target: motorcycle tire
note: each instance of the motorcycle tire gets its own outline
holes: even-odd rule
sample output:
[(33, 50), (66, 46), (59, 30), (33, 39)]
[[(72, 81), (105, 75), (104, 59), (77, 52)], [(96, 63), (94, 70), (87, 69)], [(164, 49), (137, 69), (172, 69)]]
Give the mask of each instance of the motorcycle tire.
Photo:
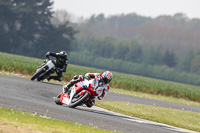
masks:
[(41, 74), (45, 72), (46, 71), (42, 69), (38, 71), (32, 76), (31, 81), (32, 79), (32, 81), (39, 77)]
[(74, 102), (70, 102), (72, 103), (67, 106), (71, 108), (75, 108), (75, 107), (80, 105), (84, 103), (90, 96), (91, 95), (87, 92), (84, 93), (84, 94), (79, 97), (79, 98), (74, 101), (75, 100), (71, 100)]
[(60, 101), (60, 94), (59, 96), (55, 98), (55, 103), (58, 105), (62, 105), (62, 103)]
[(38, 81), (44, 80), (44, 77), (42, 76), (40, 77), (38, 77), (37, 80)]

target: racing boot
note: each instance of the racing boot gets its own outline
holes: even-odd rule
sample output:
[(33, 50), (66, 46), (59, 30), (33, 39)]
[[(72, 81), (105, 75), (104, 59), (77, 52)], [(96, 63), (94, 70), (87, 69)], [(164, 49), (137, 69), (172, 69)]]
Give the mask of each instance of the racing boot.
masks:
[(47, 78), (48, 82), (53, 78), (49, 77)]

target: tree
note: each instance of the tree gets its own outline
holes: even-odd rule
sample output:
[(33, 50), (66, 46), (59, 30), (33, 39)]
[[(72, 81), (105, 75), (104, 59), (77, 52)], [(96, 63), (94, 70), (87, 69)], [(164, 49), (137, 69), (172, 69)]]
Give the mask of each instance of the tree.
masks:
[(196, 55), (194, 59), (192, 60), (191, 65), (190, 72), (193, 72), (194, 73), (199, 71), (200, 69), (200, 55)]
[(40, 56), (37, 54), (45, 50), (47, 51), (49, 46), (52, 50), (53, 49), (59, 48), (67, 46), (70, 51), (71, 49), (71, 42), (75, 33), (76, 33), (70, 25), (69, 27), (69, 22), (66, 22), (60, 25), (55, 25), (57, 26), (52, 25), (51, 20), (53, 13), (51, 9), (53, 4), (50, 0), (2, 0), (0, 3), (0, 16), (1, 20), (0, 23), (0, 27), (3, 27), (0, 32), (0, 36), (5, 38), (0, 38), (0, 46), (4, 48), (1, 51), (31, 56)]
[(155, 65), (159, 65), (162, 64), (162, 60), (163, 54), (161, 51), (161, 47), (154, 47), (152, 46), (147, 49), (145, 49), (144, 54), (144, 60), (143, 60), (145, 64)]
[(190, 49), (189, 51), (188, 49), (188, 52), (180, 58), (178, 63), (177, 68), (182, 71), (190, 72), (191, 62), (195, 55), (194, 54), (194, 50)]
[[(3, 41), (0, 45), (6, 45), (10, 46), (9, 49), (4, 49), (6, 50), (5, 52), (19, 53), (19, 51), (21, 52), (19, 48), (28, 46), (29, 45), (35, 44), (41, 33), (42, 32), (47, 29), (50, 24), (50, 19), (48, 19), (52, 16), (52, 12), (50, 9), (53, 3), (48, 0), (3, 0), (0, 4), (1, 7), (5, 7), (0, 9), (4, 11), (0, 15), (3, 16), (2, 24), (4, 28), (4, 33), (2, 33), (5, 38), (3, 38), (4, 42)], [(29, 53), (29, 50), (24, 52)]]
[(15, 34), (17, 31), (17, 18), (18, 14), (16, 11), (15, 13), (16, 7), (13, 6), (13, 2), (12, 1), (2, 0), (0, 2), (0, 38), (0, 43), (1, 51), (13, 51), (12, 49), (14, 45), (13, 45), (17, 39), (16, 38)]
[(176, 65), (176, 61), (174, 52), (172, 50), (171, 52), (168, 50), (167, 50), (164, 55), (162, 60), (164, 64), (165, 64), (170, 67), (174, 67)]
[(104, 15), (105, 14), (100, 14), (96, 16), (94, 13), (93, 15), (91, 15), (89, 22), (93, 24), (102, 22), (105, 18)]
[(112, 56), (114, 57), (112, 58), (119, 59), (123, 59), (123, 61), (126, 57), (126, 55), (129, 50), (129, 49), (128, 45), (124, 42), (120, 41), (122, 42), (119, 42), (115, 45)]
[[(72, 49), (72, 41), (74, 38), (74, 34), (76, 33), (71, 26), (70, 27), (68, 22), (66, 22), (66, 23), (62, 25), (58, 25), (57, 27), (52, 25), (49, 30), (49, 32), (47, 32), (44, 34), (43, 34), (41, 39), (38, 43), (37, 48), (35, 55), (35, 56), (39, 57), (43, 57), (46, 52), (49, 51), (60, 51), (64, 50), (68, 52), (70, 52)], [(40, 51), (39, 53), (37, 52)]]
[(51, 23), (56, 26), (63, 25), (67, 23), (68, 22), (70, 22), (71, 16), (67, 11), (63, 10), (56, 10), (55, 13), (54, 13), (52, 18), (51, 19)]
[(132, 41), (129, 47), (129, 51), (127, 51), (126, 56), (126, 58), (125, 59), (132, 62), (142, 62), (143, 54), (142, 48), (138, 42), (136, 41)]

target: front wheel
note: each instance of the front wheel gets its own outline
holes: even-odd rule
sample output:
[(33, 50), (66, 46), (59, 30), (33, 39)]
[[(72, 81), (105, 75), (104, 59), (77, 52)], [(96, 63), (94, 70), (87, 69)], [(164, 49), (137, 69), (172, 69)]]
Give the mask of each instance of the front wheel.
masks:
[(42, 69), (38, 71), (32, 76), (31, 80), (35, 80), (37, 78), (43, 73), (46, 71)]
[(71, 108), (75, 108), (75, 107), (80, 105), (84, 103), (90, 96), (91, 95), (87, 92), (85, 92), (85, 93), (77, 98), (72, 99), (72, 101), (68, 106)]
[(55, 99), (55, 103), (58, 105), (62, 105), (62, 103), (60, 101), (60, 95), (62, 94), (59, 94)]

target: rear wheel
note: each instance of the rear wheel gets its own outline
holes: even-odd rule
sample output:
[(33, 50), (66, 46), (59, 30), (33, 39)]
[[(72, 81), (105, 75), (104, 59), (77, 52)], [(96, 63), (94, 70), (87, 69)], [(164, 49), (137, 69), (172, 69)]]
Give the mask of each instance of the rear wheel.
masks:
[(31, 80), (35, 80), (37, 78), (43, 73), (45, 72), (45, 70), (41, 69), (35, 73), (32, 77)]
[(80, 105), (84, 103), (90, 96), (91, 95), (87, 92), (85, 92), (85, 93), (77, 98), (72, 99), (72, 100), (71, 104), (67, 105), (71, 108), (75, 108), (75, 107)]

